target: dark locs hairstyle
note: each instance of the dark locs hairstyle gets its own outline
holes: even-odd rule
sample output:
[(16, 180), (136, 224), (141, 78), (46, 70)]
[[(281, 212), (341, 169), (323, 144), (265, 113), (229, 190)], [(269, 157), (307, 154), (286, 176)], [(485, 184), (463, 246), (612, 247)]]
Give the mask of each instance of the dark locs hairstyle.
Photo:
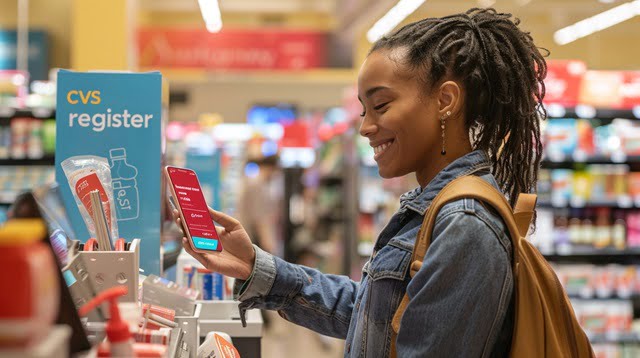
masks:
[(513, 19), (511, 14), (499, 13), (494, 9), (480, 9), (474, 8), (465, 13), (439, 18), (429, 18), (406, 25), (394, 33), (380, 39), (373, 45), (371, 52), (381, 49), (406, 48), (407, 52), (402, 61), (428, 86), (433, 86), (446, 76), (459, 80), (466, 91), (465, 123), (470, 131), (474, 148), (487, 152), (493, 163), (493, 174), (513, 206), (520, 192), (534, 192), (542, 151), (540, 136), (540, 121), (546, 117), (546, 111), (541, 105), (545, 92), (544, 80), (547, 68), (544, 58), (549, 52), (536, 47), (530, 34), (519, 29), (519, 19)]

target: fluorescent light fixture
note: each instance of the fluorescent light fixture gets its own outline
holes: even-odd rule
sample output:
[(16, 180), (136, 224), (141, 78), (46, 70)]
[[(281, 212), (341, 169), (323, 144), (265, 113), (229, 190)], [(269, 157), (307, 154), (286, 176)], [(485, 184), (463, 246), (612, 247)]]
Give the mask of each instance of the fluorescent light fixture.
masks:
[(423, 4), (427, 0), (399, 0), (391, 9), (372, 26), (367, 33), (367, 38), (371, 44), (393, 29), (407, 17)]
[(620, 5), (586, 19), (580, 21), (574, 24), (559, 30), (554, 33), (554, 39), (557, 44), (564, 45), (615, 25), (630, 19), (640, 14), (640, 0), (635, 0)]
[(198, 0), (198, 1), (202, 16), (205, 22), (206, 27), (209, 32), (214, 33), (219, 32), (222, 28), (222, 23), (221, 14), (218, 2), (218, 0)]

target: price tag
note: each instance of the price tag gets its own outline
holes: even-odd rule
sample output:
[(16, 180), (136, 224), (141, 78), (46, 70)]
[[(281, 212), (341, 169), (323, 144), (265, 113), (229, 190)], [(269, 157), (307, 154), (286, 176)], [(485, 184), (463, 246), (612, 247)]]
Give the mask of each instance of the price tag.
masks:
[(572, 197), (571, 200), (571, 206), (575, 208), (582, 208), (586, 206), (586, 200), (583, 199), (585, 198), (579, 197)]
[(0, 117), (10, 117), (14, 115), (15, 111), (13, 108), (9, 107), (0, 107)]
[(555, 207), (559, 208), (563, 208), (568, 206), (568, 202), (567, 199), (561, 196), (553, 196), (551, 202), (552, 206)]
[(611, 156), (611, 161), (615, 163), (625, 163), (627, 160), (627, 155), (623, 152), (613, 152)]
[(42, 118), (51, 117), (53, 112), (51, 109), (47, 108), (33, 108), (32, 111), (34, 116)]
[(626, 195), (625, 195), (618, 197), (617, 202), (617, 203), (620, 208), (630, 208), (633, 206), (633, 202), (630, 196)]
[(576, 150), (573, 154), (573, 160), (576, 162), (585, 162), (588, 160), (588, 156), (587, 155), (584, 151), (580, 150)]
[(557, 246), (557, 254), (563, 256), (567, 256), (571, 255), (572, 251), (571, 249), (571, 245), (566, 244), (562, 244)]
[(554, 151), (555, 152), (550, 152), (548, 153), (548, 157), (551, 162), (561, 162), (565, 161), (566, 156), (563, 153)]

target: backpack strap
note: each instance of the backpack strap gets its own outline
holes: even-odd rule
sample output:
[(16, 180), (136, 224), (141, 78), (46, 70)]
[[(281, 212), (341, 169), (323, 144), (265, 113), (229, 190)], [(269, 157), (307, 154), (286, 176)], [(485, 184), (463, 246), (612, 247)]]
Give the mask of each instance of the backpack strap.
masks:
[(527, 234), (534, 214), (535, 208), (537, 201), (537, 195), (533, 194), (521, 193), (518, 197), (515, 207), (514, 212), (514, 217), (519, 230), (520, 236), (525, 237)]
[[(521, 194), (518, 201), (520, 210), (517, 220), (511, 207), (502, 193), (490, 184), (476, 176), (465, 176), (454, 180), (444, 187), (432, 202), (426, 214), (422, 225), (418, 233), (411, 259), (410, 276), (414, 277), (420, 269), (429, 246), (437, 215), (446, 203), (464, 198), (476, 199), (493, 207), (504, 221), (511, 237), (514, 255), (513, 264), (515, 269), (518, 261), (517, 253), (521, 238), (526, 235), (536, 202), (535, 195)], [(409, 302), (409, 298), (406, 292), (393, 318), (392, 327), (395, 334), (392, 343), (395, 350), (395, 336), (399, 332), (402, 316)], [(523, 230), (525, 235), (520, 234)], [(529, 221), (525, 224), (527, 217)]]

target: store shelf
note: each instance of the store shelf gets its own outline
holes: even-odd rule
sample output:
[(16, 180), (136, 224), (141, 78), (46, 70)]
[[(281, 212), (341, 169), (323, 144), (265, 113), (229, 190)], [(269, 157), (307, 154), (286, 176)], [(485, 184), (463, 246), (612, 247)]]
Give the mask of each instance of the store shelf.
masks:
[(559, 154), (547, 157), (542, 160), (541, 165), (544, 168), (554, 169), (559, 168), (565, 168), (572, 169), (575, 165), (586, 164), (640, 164), (640, 156), (636, 155), (627, 155), (623, 153), (608, 155), (586, 155), (575, 153), (572, 155), (567, 155)]
[(614, 335), (601, 334), (593, 335), (589, 335), (589, 337), (591, 344), (604, 344), (608, 343), (621, 344), (640, 344), (640, 335), (633, 333), (624, 333), (626, 334)]
[(344, 182), (344, 178), (342, 176), (334, 175), (328, 175), (330, 176), (325, 176), (320, 178), (320, 183), (326, 185), (340, 185)]
[(48, 119), (55, 118), (56, 113), (55, 109), (49, 108), (32, 108), (20, 109), (4, 107), (0, 107), (0, 119), (4, 118), (4, 119), (16, 117), (26, 117), (35, 118)]
[(601, 108), (595, 108), (588, 106), (580, 106), (576, 107), (562, 107), (560, 111), (558, 107), (552, 109), (548, 108), (548, 119), (575, 118), (586, 118), (585, 114), (589, 113), (588, 117), (605, 121), (611, 121), (617, 118), (633, 119), (637, 118), (632, 109), (623, 109)]
[(598, 296), (585, 297), (578, 294), (568, 294), (569, 298), (573, 301), (611, 301), (633, 301), (640, 300), (640, 295), (635, 293), (628, 297), (621, 297), (617, 295), (614, 295), (606, 297), (596, 297)]
[(578, 247), (564, 250), (560, 252), (550, 253), (544, 253), (543, 255), (549, 262), (587, 262), (597, 264), (620, 263), (640, 263), (640, 248), (629, 248), (624, 250), (620, 250), (613, 248), (607, 248), (599, 249)]
[(550, 200), (539, 200), (536, 206), (544, 208), (575, 208), (598, 207), (625, 208), (640, 208), (640, 198), (633, 198), (629, 196), (624, 196), (616, 199), (608, 200), (586, 200), (574, 197), (569, 200), (562, 198), (557, 198)]
[(0, 166), (40, 166), (44, 165), (47, 166), (51, 166), (55, 165), (55, 160), (54, 156), (47, 156), (37, 159), (31, 159), (27, 158), (23, 159), (0, 159)]

